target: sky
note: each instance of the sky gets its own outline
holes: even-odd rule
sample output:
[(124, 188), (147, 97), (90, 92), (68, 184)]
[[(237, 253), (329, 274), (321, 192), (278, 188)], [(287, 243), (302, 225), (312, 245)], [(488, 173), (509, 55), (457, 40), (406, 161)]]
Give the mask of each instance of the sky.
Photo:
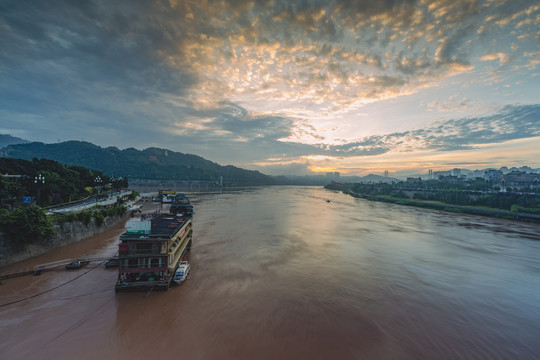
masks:
[(461, 168), (476, 169), (521, 166), (540, 167), (540, 2), (527, 0), (445, 0), (427, 1), (363, 0), (165, 1), (18, 1), (0, 0), (0, 132), (28, 140), (49, 143), (81, 139), (103, 147), (138, 148), (156, 147), (197, 155), (223, 165), (230, 164), (272, 175), (337, 171), (344, 175), (390, 174), (395, 175)]

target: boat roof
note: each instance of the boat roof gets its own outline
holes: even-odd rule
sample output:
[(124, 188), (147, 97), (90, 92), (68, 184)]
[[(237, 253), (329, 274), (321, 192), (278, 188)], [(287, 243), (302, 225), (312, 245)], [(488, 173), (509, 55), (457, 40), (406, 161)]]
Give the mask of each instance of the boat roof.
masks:
[(173, 214), (160, 214), (151, 220), (151, 227), (150, 234), (146, 235), (136, 234), (125, 234), (121, 235), (121, 240), (140, 240), (145, 241), (160, 240), (168, 240), (176, 234), (191, 218), (190, 216), (177, 216)]
[(186, 216), (176, 216), (172, 214), (159, 214), (156, 218), (152, 219), (151, 224), (151, 235), (156, 235), (171, 237), (191, 218)]

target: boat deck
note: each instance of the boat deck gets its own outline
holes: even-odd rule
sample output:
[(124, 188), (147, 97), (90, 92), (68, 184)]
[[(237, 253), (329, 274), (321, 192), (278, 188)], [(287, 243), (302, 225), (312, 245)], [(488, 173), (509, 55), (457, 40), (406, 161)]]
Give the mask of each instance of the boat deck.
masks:
[(178, 217), (173, 215), (167, 214), (162, 214), (152, 220), (151, 227), (151, 233), (153, 236), (170, 237), (176, 233), (190, 218), (186, 216)]

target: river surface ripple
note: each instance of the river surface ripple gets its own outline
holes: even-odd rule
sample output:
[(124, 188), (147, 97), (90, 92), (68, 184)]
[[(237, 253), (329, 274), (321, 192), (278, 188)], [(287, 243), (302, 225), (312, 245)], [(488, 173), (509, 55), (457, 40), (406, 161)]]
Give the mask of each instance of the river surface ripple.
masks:
[[(0, 304), (31, 296), (81, 276), (67, 285), (13, 305), (0, 307), (0, 359), (157, 359), (161, 358), (216, 359), (536, 359), (540, 354), (540, 226), (476, 216), (455, 214), (363, 200), (316, 187), (264, 187), (232, 193), (192, 195), (195, 207), (193, 244), (189, 259), (193, 268), (186, 282), (165, 292), (114, 294), (116, 272), (99, 266), (69, 272), (64, 270), (6, 280), (0, 288)], [(3, 274), (40, 263), (68, 258), (115, 254), (123, 223), (103, 234), (45, 255), (2, 269)]]

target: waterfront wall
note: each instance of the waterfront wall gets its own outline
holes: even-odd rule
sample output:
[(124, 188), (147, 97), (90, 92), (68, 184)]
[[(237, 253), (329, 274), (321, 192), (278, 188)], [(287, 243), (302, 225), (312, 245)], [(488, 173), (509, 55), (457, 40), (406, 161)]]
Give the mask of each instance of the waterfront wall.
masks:
[(28, 259), (32, 257), (52, 251), (63, 246), (71, 244), (96, 235), (107, 230), (119, 222), (128, 219), (129, 213), (123, 216), (106, 217), (102, 225), (98, 226), (93, 219), (87, 224), (80, 221), (55, 225), (55, 229), (58, 234), (46, 243), (40, 244), (29, 244), (23, 249), (18, 249), (8, 240), (4, 234), (0, 233), (0, 268), (4, 266)]

